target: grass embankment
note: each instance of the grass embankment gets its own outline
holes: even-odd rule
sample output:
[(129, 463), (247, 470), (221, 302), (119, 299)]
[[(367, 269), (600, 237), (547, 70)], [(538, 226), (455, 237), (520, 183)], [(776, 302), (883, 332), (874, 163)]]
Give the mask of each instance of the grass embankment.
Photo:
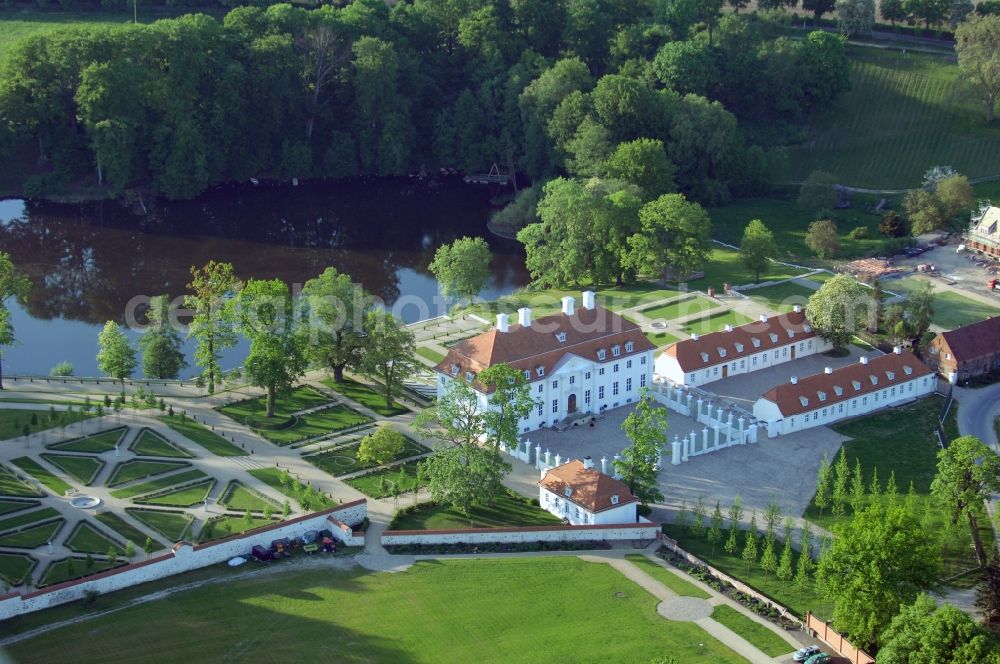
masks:
[[(238, 648), (244, 660), (267, 658), (279, 651), (284, 659), (316, 658), (316, 643), (347, 643), (367, 661), (516, 662), (557, 661), (574, 652), (591, 661), (649, 661), (651, 654), (669, 654), (685, 664), (741, 663), (746, 661), (693, 623), (665, 622), (655, 611), (657, 600), (609, 566), (568, 558), (528, 558), (503, 560), (450, 560), (418, 563), (403, 573), (382, 574), (326, 568), (250, 577), (237, 584), (215, 584), (173, 595), (171, 601), (149, 603), (56, 630), (11, 646), (12, 658), (57, 663), (67, 661), (133, 661), (138, 658), (153, 664), (187, 659), (222, 661)], [(617, 631), (628, 638), (609, 638), (606, 630), (594, 629), (594, 616), (613, 616)], [(100, 632), (101, 640), (88, 637)]]
[(994, 175), (999, 171), (996, 156), (1000, 151), (1000, 127), (984, 125), (984, 107), (961, 81), (958, 66), (946, 57), (911, 52), (901, 53), (892, 50), (848, 47), (852, 62), (851, 90), (821, 112), (807, 143), (790, 150), (785, 180), (802, 180), (811, 170), (820, 169), (834, 173), (842, 184), (868, 188), (909, 188), (920, 186), (923, 172), (933, 165), (946, 164), (971, 177)]
[(468, 517), (453, 507), (434, 503), (427, 503), (403, 509), (394, 517), (390, 526), (390, 530), (440, 530), (558, 525), (562, 523), (560, 519), (524, 498), (507, 492), (495, 498), (493, 506), (476, 506), (471, 508)]
[(189, 440), (208, 450), (209, 452), (218, 456), (247, 456), (249, 452), (223, 438), (203, 425), (187, 417), (183, 418), (177, 415), (172, 416), (162, 416), (157, 419)]

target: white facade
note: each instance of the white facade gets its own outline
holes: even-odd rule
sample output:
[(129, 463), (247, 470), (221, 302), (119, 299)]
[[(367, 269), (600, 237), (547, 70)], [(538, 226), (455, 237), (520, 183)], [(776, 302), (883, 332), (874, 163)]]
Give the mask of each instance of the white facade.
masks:
[(637, 518), (636, 510), (637, 502), (633, 500), (628, 503), (599, 511), (595, 513), (565, 497), (540, 486), (539, 502), (541, 507), (558, 517), (566, 520), (573, 525), (603, 525), (635, 523)]
[[(604, 362), (596, 362), (568, 353), (558, 362), (552, 372), (540, 377), (534, 374), (528, 384), (531, 396), (536, 405), (521, 424), (521, 432), (526, 433), (555, 424), (572, 414), (596, 414), (606, 410), (637, 401), (641, 389), (652, 386), (653, 349), (624, 355)], [(463, 378), (438, 374), (437, 394), (440, 399), (453, 381)], [(488, 408), (491, 395), (478, 393), (481, 408)]]
[(825, 426), (844, 419), (867, 414), (883, 408), (914, 400), (932, 393), (936, 388), (936, 377), (932, 374), (924, 374), (907, 381), (840, 400), (834, 403), (816, 402), (816, 408), (789, 416), (784, 416), (777, 404), (763, 397), (757, 400), (753, 409), (754, 416), (767, 424), (769, 438), (819, 426)]
[(663, 353), (655, 360), (655, 372), (658, 377), (680, 385), (699, 386), (736, 375), (745, 374), (764, 369), (791, 361), (795, 359), (828, 351), (833, 347), (830, 343), (817, 336), (807, 338), (791, 339), (784, 345), (730, 360), (719, 358), (720, 362), (685, 373), (676, 358)]

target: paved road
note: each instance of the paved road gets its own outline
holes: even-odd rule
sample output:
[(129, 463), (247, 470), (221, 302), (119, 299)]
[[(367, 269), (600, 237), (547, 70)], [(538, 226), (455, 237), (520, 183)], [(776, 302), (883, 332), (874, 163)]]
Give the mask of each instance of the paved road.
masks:
[(994, 422), (1000, 414), (1000, 382), (989, 386), (976, 389), (955, 387), (954, 393), (955, 399), (959, 403), (958, 420), (959, 430), (962, 435), (974, 435), (1000, 452)]

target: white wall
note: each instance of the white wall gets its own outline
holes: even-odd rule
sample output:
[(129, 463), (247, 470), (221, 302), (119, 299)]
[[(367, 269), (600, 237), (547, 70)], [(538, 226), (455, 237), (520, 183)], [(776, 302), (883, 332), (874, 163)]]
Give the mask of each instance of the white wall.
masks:
[(781, 414), (776, 404), (761, 397), (754, 405), (754, 416), (767, 423), (769, 437), (774, 437), (819, 426), (824, 426), (840, 420), (870, 413), (880, 409), (920, 398), (933, 392), (936, 388), (936, 377), (931, 373), (899, 384), (830, 404), (817, 403), (819, 407), (807, 412), (786, 417)]
[(330, 521), (328, 517), (333, 517), (334, 521), (346, 524), (357, 524), (367, 515), (367, 501), (363, 499), (247, 533), (199, 545), (192, 545), (186, 542), (175, 545), (173, 552), (77, 580), (55, 585), (25, 594), (15, 592), (0, 596), (0, 620), (81, 599), (91, 590), (104, 594), (161, 578), (223, 562), (235, 556), (248, 554), (254, 545), (268, 546), (273, 539), (298, 537), (311, 530), (329, 529), (344, 542), (343, 530)]
[(659, 526), (648, 522), (630, 524), (604, 525), (477, 529), (437, 531), (432, 530), (420, 531), (385, 531), (382, 535), (381, 542), (383, 546), (414, 544), (439, 544), (518, 543), (594, 540), (610, 541), (621, 540), (654, 540), (659, 532)]
[(683, 372), (676, 358), (661, 354), (656, 361), (656, 375), (682, 385), (699, 386), (723, 379), (723, 372), (728, 377), (752, 372), (785, 363), (790, 361), (830, 350), (831, 344), (817, 336), (806, 339), (799, 339), (784, 345), (723, 362), (715, 351), (709, 358), (717, 363), (687, 373)]
[(632, 524), (636, 523), (636, 501), (594, 513), (581, 507), (572, 501), (567, 499), (540, 486), (539, 490), (540, 494), (539, 501), (542, 508), (560, 518), (567, 519), (571, 525), (593, 525)]

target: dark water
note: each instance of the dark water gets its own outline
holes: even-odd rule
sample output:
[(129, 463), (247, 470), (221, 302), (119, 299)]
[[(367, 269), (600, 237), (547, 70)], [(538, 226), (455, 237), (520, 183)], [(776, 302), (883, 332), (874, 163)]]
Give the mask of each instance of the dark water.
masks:
[[(290, 284), (300, 284), (332, 265), (391, 306), (407, 322), (442, 313), (437, 284), (427, 269), (437, 247), (462, 235), (485, 236), (493, 249), (492, 279), (481, 295), (492, 298), (528, 282), (519, 245), (490, 236), (486, 228), (493, 189), (449, 180), (424, 182), (403, 179), (306, 184), (301, 186), (224, 187), (187, 202), (155, 201), (144, 216), (118, 201), (72, 205), (16, 200), (0, 201), (0, 246), (34, 282), (26, 307), (13, 306), (13, 319), (19, 344), (4, 353), (4, 373), (46, 374), (58, 361), (72, 361), (77, 375), (96, 375), (97, 333), (106, 320), (124, 321), (129, 302), (137, 296), (182, 295), (190, 278), (189, 268), (211, 260), (231, 262), (240, 278), (279, 278)], [(246, 351), (243, 346), (230, 351), (227, 364), (239, 364)]]

